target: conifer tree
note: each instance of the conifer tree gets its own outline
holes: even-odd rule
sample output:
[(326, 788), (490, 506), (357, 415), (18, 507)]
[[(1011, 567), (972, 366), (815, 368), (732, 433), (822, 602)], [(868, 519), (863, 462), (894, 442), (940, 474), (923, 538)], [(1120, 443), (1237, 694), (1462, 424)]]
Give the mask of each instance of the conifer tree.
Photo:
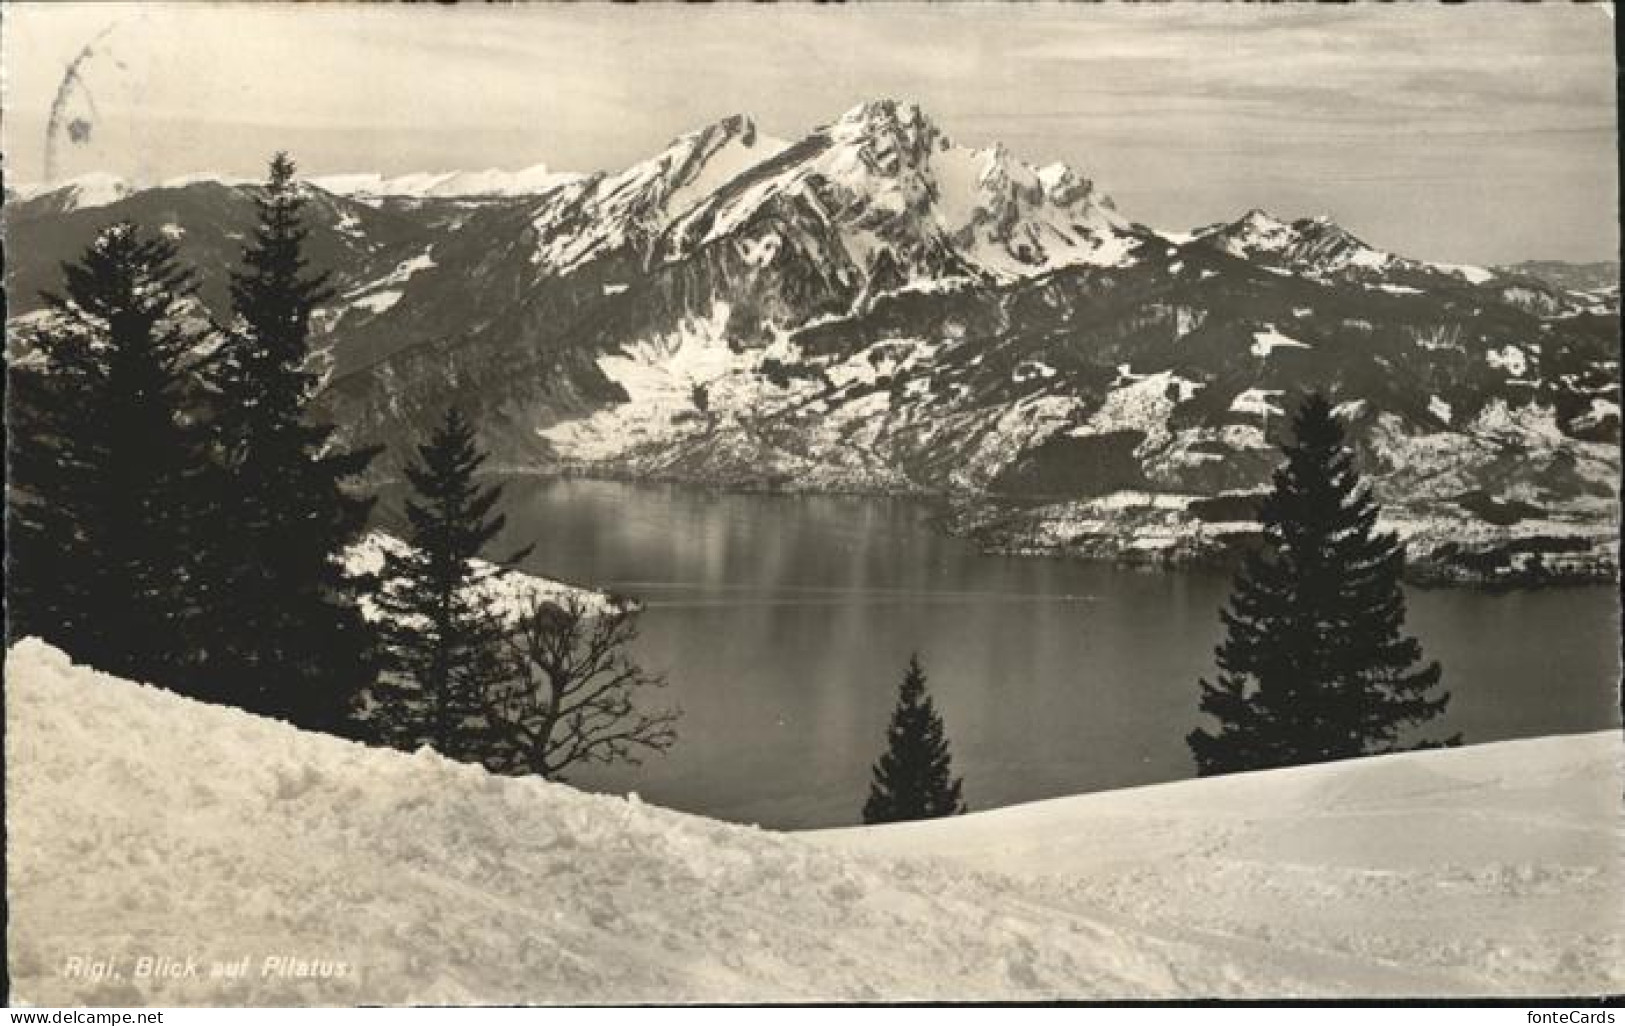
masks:
[[(1248, 558), (1236, 577), (1229, 608), (1220, 614), (1228, 634), (1216, 650), (1219, 672), (1214, 682), (1200, 681), (1200, 710), (1218, 720), (1217, 730), (1197, 729), (1186, 738), (1201, 776), (1324, 761), (1402, 750), (1407, 745), (1404, 732), (1443, 713), (1450, 694), (1434, 693), (1442, 675), (1437, 662), (1422, 664), (1419, 642), (1402, 634), (1406, 606), (1400, 584), (1406, 553), (1395, 536), (1374, 531), (1380, 507), (1359, 479), (1341, 427), (1324, 395), (1311, 394), (1299, 405), (1273, 488), (1260, 507), (1264, 546)], [(1459, 743), (1459, 735), (1440, 742), (1411, 742), (1416, 748)]]
[(910, 660), (899, 690), (899, 696), (887, 733), (887, 748), (873, 768), (872, 787), (862, 812), (865, 824), (875, 824), (941, 817), (965, 813), (961, 780), (952, 776), (950, 751), (941, 719), (926, 689), (926, 676), (915, 654)]
[[(506, 679), (505, 644), (508, 626), (481, 586), (504, 571), (500, 565), (475, 561), (506, 524), (504, 515), (493, 512), (504, 489), (499, 485), (478, 488), (473, 478), (488, 456), (477, 449), (473, 428), (458, 409), (449, 409), (404, 473), (414, 492), (405, 505), (409, 544), (386, 551), (377, 602), (382, 613), (386, 672), (373, 691), (377, 739), (408, 750), (427, 743), (448, 757), (494, 765), (505, 762), (502, 735), (491, 731), (487, 711), (491, 692)], [(522, 551), (503, 561), (508, 565), (525, 556)]]
[(340, 730), (358, 690), (372, 681), (374, 642), (357, 606), (362, 584), (345, 573), (339, 557), (364, 527), (372, 502), (346, 488), (376, 456), (376, 449), (345, 452), (332, 447), (333, 426), (313, 422), (308, 414), (319, 381), (308, 365), (309, 322), (313, 309), (330, 295), (324, 274), (307, 274), (301, 197), (292, 160), (280, 153), (271, 162), (268, 184), (256, 199), (259, 223), (229, 286), (236, 319), (220, 350), (215, 377), (220, 407), (215, 434), (225, 472), (219, 535), (211, 540), (216, 592), (213, 644), (208, 651), (209, 672), (237, 688), (234, 700), (253, 711), (283, 717), (309, 729)]
[(11, 364), (8, 503), (8, 605), (11, 636), (36, 634), (101, 670), (178, 688), (183, 685), (201, 598), (195, 557), (208, 462), (193, 351), (201, 339), (186, 326), (184, 301), (194, 287), (193, 275), (179, 265), (174, 247), (166, 240), (144, 238), (133, 223), (121, 222), (102, 230), (77, 263), (64, 264), (65, 292), (44, 295), (51, 316), (36, 339), (38, 359)]

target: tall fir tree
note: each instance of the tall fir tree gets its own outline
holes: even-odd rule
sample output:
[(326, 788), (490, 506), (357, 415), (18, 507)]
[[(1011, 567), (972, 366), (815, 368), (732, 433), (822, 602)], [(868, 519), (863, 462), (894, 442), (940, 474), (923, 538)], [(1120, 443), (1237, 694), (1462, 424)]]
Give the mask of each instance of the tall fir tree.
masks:
[[(505, 571), (502, 565), (477, 560), (506, 524), (504, 515), (494, 512), (503, 490), (499, 484), (480, 488), (473, 479), (488, 457), (477, 448), (473, 428), (459, 410), (451, 408), (404, 472), (414, 494), (405, 503), (408, 545), (387, 550), (377, 600), (382, 616), (386, 668), (372, 692), (373, 735), (381, 742), (410, 750), (426, 743), (450, 758), (496, 766), (508, 762), (503, 734), (492, 730), (488, 711), (495, 692), (509, 677), (505, 649), (507, 625), (483, 585)], [(523, 550), (502, 562), (510, 565), (525, 555)]]
[(65, 291), (44, 296), (51, 316), (37, 338), (38, 360), (10, 364), (8, 519), (8, 604), (11, 635), (36, 634), (102, 670), (184, 689), (201, 598), (196, 538), (204, 523), (209, 460), (194, 353), (201, 339), (186, 323), (185, 301), (196, 283), (167, 240), (143, 237), (134, 224), (122, 222), (102, 230), (77, 263), (64, 264)]
[(269, 181), (256, 200), (259, 224), (229, 285), (236, 319), (221, 348), (214, 377), (221, 411), (215, 423), (220, 459), (225, 468), (219, 533), (210, 541), (217, 587), (213, 637), (207, 653), (208, 671), (235, 687), (234, 701), (253, 711), (281, 717), (313, 730), (342, 731), (355, 695), (373, 679), (375, 668), (373, 637), (357, 605), (364, 584), (345, 573), (340, 555), (362, 532), (373, 502), (346, 487), (368, 466), (378, 450), (338, 451), (333, 445), (333, 426), (314, 422), (309, 413), (319, 380), (309, 367), (309, 321), (314, 308), (331, 295), (325, 274), (308, 274), (301, 197), (292, 160), (280, 153), (270, 162)]
[(887, 749), (874, 766), (870, 792), (862, 811), (865, 824), (874, 824), (943, 817), (965, 813), (966, 807), (962, 797), (962, 781), (952, 775), (951, 756), (943, 722), (926, 690), (927, 679), (916, 655), (912, 655), (899, 689), (898, 701), (887, 730)]
[[(1247, 559), (1236, 578), (1229, 608), (1220, 614), (1228, 634), (1216, 650), (1219, 672), (1214, 682), (1200, 681), (1200, 709), (1219, 722), (1216, 730), (1196, 729), (1186, 738), (1201, 776), (1332, 760), (1402, 750), (1405, 732), (1443, 713), (1449, 693), (1435, 693), (1442, 671), (1436, 662), (1419, 665), (1422, 653), (1416, 639), (1402, 635), (1406, 603), (1400, 586), (1406, 552), (1395, 536), (1374, 531), (1380, 508), (1358, 476), (1343, 431), (1324, 395), (1310, 394), (1299, 404), (1273, 489), (1260, 506), (1264, 546)], [(1459, 735), (1440, 742), (1414, 742), (1415, 748), (1459, 743)]]

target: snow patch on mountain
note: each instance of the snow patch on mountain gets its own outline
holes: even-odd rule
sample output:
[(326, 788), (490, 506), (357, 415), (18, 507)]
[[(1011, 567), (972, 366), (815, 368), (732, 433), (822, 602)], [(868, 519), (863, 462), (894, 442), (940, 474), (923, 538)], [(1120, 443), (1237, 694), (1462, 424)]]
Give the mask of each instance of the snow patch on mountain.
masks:
[(392, 289), (371, 293), (355, 298), (348, 304), (349, 308), (360, 309), (374, 315), (382, 313), (390, 309), (397, 304), (404, 294), (401, 290)]
[(1272, 325), (1266, 325), (1264, 330), (1253, 332), (1253, 341), (1250, 347), (1251, 354), (1262, 359), (1267, 358), (1276, 349), (1285, 347), (1306, 349), (1313, 348), (1308, 344), (1297, 340), (1280, 332)]
[[(1470, 419), (1452, 415), (1451, 430), (1418, 429), (1394, 413), (1380, 412), (1365, 429), (1362, 442), (1384, 470), (1375, 480), (1380, 496), (1396, 507), (1394, 516), (1407, 517), (1400, 507), (1453, 502), (1463, 494), (1488, 488), (1498, 500), (1530, 503), (1547, 512), (1514, 525), (1521, 536), (1547, 531), (1546, 537), (1583, 537), (1604, 540), (1618, 532), (1618, 446), (1607, 443), (1579, 441), (1562, 433), (1554, 407), (1536, 402), (1511, 404), (1497, 397)], [(1554, 493), (1537, 471), (1509, 478), (1506, 469), (1509, 458), (1530, 469), (1565, 467), (1562, 490)], [(1511, 538), (1508, 527), (1455, 516), (1458, 529), (1474, 524)]]
[(839, 390), (855, 385), (867, 386), (915, 370), (936, 354), (941, 346), (919, 339), (882, 339), (841, 361), (831, 364), (824, 370), (823, 377)]
[(1514, 437), (1525, 444), (1539, 442), (1554, 446), (1564, 446), (1570, 442), (1557, 424), (1556, 410), (1551, 406), (1536, 402), (1511, 407), (1504, 399), (1497, 398), (1488, 403), (1472, 422), (1470, 429), (1477, 434), (1501, 437)]
[(1195, 396), (1205, 386), (1169, 371), (1144, 375), (1123, 375), (1130, 380), (1108, 392), (1100, 407), (1082, 424), (1069, 430), (1068, 435), (1077, 437), (1136, 430), (1146, 436), (1138, 451), (1149, 451), (1166, 443), (1170, 436), (1168, 421), (1175, 407)]
[(322, 329), (330, 332), (339, 319), (350, 309), (360, 309), (376, 316), (394, 307), (404, 297), (404, 287), (414, 275), (437, 266), (432, 254), (432, 245), (422, 253), (401, 262), (388, 273), (374, 280), (352, 287), (343, 294), (343, 303), (335, 308), (318, 310), (314, 314)]
[(1459, 277), (1468, 282), (1476, 285), (1485, 283), (1496, 277), (1495, 272), (1480, 266), (1460, 264), (1453, 264), (1430, 261), (1428, 266)]
[(1601, 398), (1592, 398), (1589, 410), (1572, 420), (1573, 427), (1582, 430), (1587, 430), (1601, 426), (1609, 419), (1619, 422), (1621, 411), (1619, 403), (1613, 400)]
[(754, 372), (768, 355), (764, 350), (735, 351), (725, 334), (732, 307), (718, 301), (706, 314), (683, 317), (672, 331), (626, 345), (619, 352), (597, 359), (603, 374), (625, 391), (626, 399), (583, 418), (561, 422), (541, 429), (539, 433), (565, 458), (588, 461), (612, 459), (650, 443), (670, 442), (703, 430), (709, 415), (750, 409), (774, 388)]
[(1036, 380), (1045, 380), (1055, 377), (1057, 372), (1054, 368), (1039, 360), (1028, 360), (1020, 363), (1012, 370), (1011, 380), (1018, 384)]
[(1229, 407), (1231, 412), (1246, 414), (1267, 418), (1271, 416), (1281, 417), (1285, 415), (1284, 410), (1276, 403), (1284, 393), (1281, 389), (1264, 389), (1255, 387), (1246, 389), (1237, 395)]
[(1491, 350), (1485, 353), (1485, 360), (1492, 367), (1506, 371), (1515, 378), (1522, 378), (1528, 369), (1528, 362), (1525, 352), (1519, 346), (1507, 345), (1497, 350)]

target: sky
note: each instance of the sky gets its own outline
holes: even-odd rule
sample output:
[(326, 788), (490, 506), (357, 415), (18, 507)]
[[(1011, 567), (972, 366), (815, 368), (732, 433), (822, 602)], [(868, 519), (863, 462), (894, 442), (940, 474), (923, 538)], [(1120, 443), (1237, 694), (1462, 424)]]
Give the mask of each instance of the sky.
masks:
[(792, 140), (877, 96), (914, 100), (954, 141), (979, 146), (1002, 142), (1035, 165), (1062, 160), (1096, 182), (1131, 220), (1176, 230), (1233, 218), (1256, 206), (1286, 218), (1327, 213), (1371, 244), (1415, 257), (1483, 264), (1530, 259), (1611, 260), (1619, 249), (1612, 5), (1162, 5), (1021, 3), (658, 6), (524, 4), (493, 6), (225, 3), (53, 3), (5, 0), (0, 16), (5, 120), (0, 127), (8, 181), (44, 179), (51, 110), (71, 64), (88, 47), (57, 122), (56, 178), (101, 169), (142, 184), (201, 170), (257, 176), (271, 151), (289, 149), (307, 173), (516, 168), (542, 163), (559, 170), (614, 170), (657, 152), (674, 136), (733, 113), (751, 113), (764, 132)]

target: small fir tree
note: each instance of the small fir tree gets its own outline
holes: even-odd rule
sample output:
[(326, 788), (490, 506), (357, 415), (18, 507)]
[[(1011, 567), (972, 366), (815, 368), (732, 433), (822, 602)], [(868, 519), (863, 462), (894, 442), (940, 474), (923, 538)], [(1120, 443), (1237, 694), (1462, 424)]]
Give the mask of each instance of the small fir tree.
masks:
[(330, 294), (324, 274), (308, 275), (301, 198), (292, 160), (280, 153), (271, 162), (268, 184), (256, 199), (259, 224), (229, 285), (236, 319), (219, 352), (213, 377), (221, 406), (214, 433), (224, 473), (218, 533), (209, 548), (215, 590), (213, 636), (206, 655), (210, 674), (235, 686), (234, 701), (253, 711), (283, 717), (313, 730), (340, 730), (358, 690), (372, 681), (374, 671), (372, 634), (358, 610), (362, 584), (343, 569), (342, 554), (363, 530), (373, 501), (348, 488), (378, 450), (342, 451), (333, 445), (334, 428), (308, 419), (319, 378), (309, 367), (309, 327), (312, 310)]
[(900, 686), (898, 701), (887, 731), (887, 748), (873, 768), (873, 782), (862, 812), (866, 825), (950, 816), (965, 813), (961, 780), (952, 775), (950, 752), (942, 721), (926, 688), (927, 678), (916, 656), (912, 655)]
[(199, 415), (202, 401), (192, 354), (202, 339), (186, 325), (185, 302), (195, 284), (168, 241), (142, 237), (135, 225), (125, 221), (102, 230), (77, 263), (64, 265), (65, 292), (44, 296), (51, 316), (35, 340), (38, 358), (9, 365), (8, 616), (12, 638), (35, 633), (101, 670), (179, 688), (185, 685), (196, 617), (203, 603), (195, 557), (204, 520), (208, 450)]
[[(495, 766), (507, 761), (502, 734), (491, 731), (487, 711), (489, 693), (506, 679), (506, 624), (484, 585), (505, 570), (499, 565), (477, 561), (486, 546), (504, 528), (505, 517), (493, 512), (501, 496), (502, 486), (477, 487), (473, 477), (488, 457), (476, 447), (474, 429), (459, 411), (451, 408), (404, 472), (414, 492), (405, 504), (409, 544), (387, 551), (378, 598), (387, 671), (373, 691), (377, 739), (408, 750), (427, 743), (448, 757)], [(510, 564), (526, 555), (521, 552), (504, 561)]]
[[(1218, 721), (1217, 730), (1196, 729), (1186, 738), (1201, 776), (1324, 761), (1403, 750), (1403, 732), (1443, 713), (1450, 694), (1435, 692), (1442, 673), (1437, 662), (1422, 664), (1419, 642), (1402, 634), (1406, 606), (1400, 585), (1406, 553), (1395, 536), (1374, 531), (1380, 508), (1357, 475), (1341, 427), (1324, 395), (1311, 394), (1299, 405), (1272, 492), (1262, 503), (1263, 548), (1248, 558), (1236, 578), (1229, 608), (1220, 614), (1228, 634), (1216, 650), (1219, 673), (1214, 682), (1200, 681), (1200, 709)], [(1443, 741), (1422, 741), (1415, 748), (1460, 743), (1459, 734)]]

